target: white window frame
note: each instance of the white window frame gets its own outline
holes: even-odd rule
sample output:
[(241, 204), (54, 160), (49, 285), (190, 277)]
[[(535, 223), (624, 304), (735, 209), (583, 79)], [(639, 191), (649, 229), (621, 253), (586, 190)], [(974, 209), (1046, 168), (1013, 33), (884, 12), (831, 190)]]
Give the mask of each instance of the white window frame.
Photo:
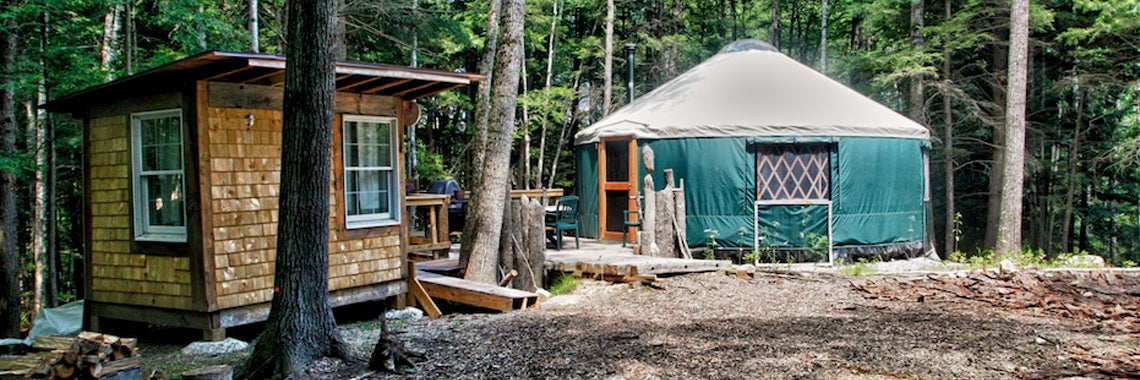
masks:
[[(178, 174), (182, 180), (180, 185), (183, 192), (183, 198), (186, 194), (185, 175), (184, 119), (180, 108), (136, 113), (131, 113), (131, 131), (132, 181), (134, 214), (134, 233), (136, 241), (175, 242), (187, 242), (187, 227), (150, 225), (147, 200), (142, 180), (144, 176), (153, 175), (165, 175)], [(143, 157), (141, 122), (145, 120), (171, 117), (176, 116), (179, 121), (179, 156), (181, 169), (177, 170), (143, 171), (142, 165)], [(189, 220), (186, 214), (186, 201), (180, 203), (184, 221), (188, 224)]]
[[(397, 119), (393, 117), (365, 116), (361, 115), (344, 115), (341, 127), (342, 143), (341, 147), (342, 163), (342, 182), (341, 191), (344, 202), (345, 229), (355, 229), (388, 226), (400, 224), (402, 206), (399, 200), (403, 190), (400, 184), (398, 158), (399, 147)], [(390, 166), (366, 167), (350, 167), (348, 153), (349, 137), (347, 131), (347, 126), (349, 122), (366, 123), (382, 123), (388, 125), (389, 133), (389, 144)], [(389, 212), (385, 213), (353, 215), (349, 215), (348, 198), (348, 174), (354, 171), (388, 171), (389, 185)]]

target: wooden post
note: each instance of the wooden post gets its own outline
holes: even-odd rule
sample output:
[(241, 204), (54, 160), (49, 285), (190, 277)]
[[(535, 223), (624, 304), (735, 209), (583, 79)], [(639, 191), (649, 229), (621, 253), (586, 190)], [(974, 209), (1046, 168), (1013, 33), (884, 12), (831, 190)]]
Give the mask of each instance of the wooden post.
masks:
[[(675, 189), (673, 194), (674, 202), (674, 216), (676, 224), (676, 239), (678, 244), (685, 247), (680, 247), (682, 253), (688, 253), (687, 244), (687, 226), (686, 219), (687, 215), (686, 211), (684, 179), (680, 179), (680, 186)], [(669, 182), (672, 183), (671, 179)]]
[(665, 188), (656, 194), (656, 222), (655, 227), (657, 244), (659, 251), (658, 257), (678, 257), (675, 240), (676, 238), (675, 229), (673, 223), (675, 212), (673, 177), (671, 168), (663, 171), (665, 179)]
[(640, 250), (642, 255), (651, 256), (657, 256), (659, 252), (655, 238), (656, 202), (653, 178), (649, 174), (644, 178), (643, 201), (643, 208), (641, 211), (641, 227), (639, 241), (641, 248)]
[(531, 273), (534, 289), (527, 289), (532, 291), (537, 289), (543, 287), (545, 283), (543, 267), (545, 259), (545, 224), (544, 222), (545, 210), (541, 202), (537, 200), (531, 200), (528, 208), (524, 212), (529, 213), (530, 224), (525, 227), (528, 232), (527, 255), (530, 267), (528, 268)]
[[(531, 236), (531, 225), (536, 222), (532, 220), (533, 216), (529, 211), (530, 198), (524, 194), (518, 202), (509, 203), (514, 219), (520, 222), (507, 229), (505, 225), (504, 233), (510, 233), (514, 239), (512, 243), (514, 258), (514, 268), (518, 273), (514, 281), (514, 288), (529, 291), (534, 291), (534, 280), (530, 268), (528, 248), (532, 238), (545, 238), (541, 236)], [(540, 219), (538, 223), (544, 225)]]

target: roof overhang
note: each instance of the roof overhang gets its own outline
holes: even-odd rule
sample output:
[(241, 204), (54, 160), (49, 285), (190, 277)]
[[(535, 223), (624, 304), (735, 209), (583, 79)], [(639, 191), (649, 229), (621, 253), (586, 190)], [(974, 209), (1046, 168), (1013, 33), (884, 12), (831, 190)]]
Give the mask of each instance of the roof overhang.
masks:
[[(66, 95), (44, 105), (48, 110), (62, 112), (73, 112), (107, 99), (124, 97), (144, 93), (153, 93), (163, 87), (170, 88), (179, 84), (202, 80), (206, 81), (264, 85), (284, 87), (286, 60), (283, 56), (219, 51), (207, 51), (175, 62)], [(340, 61), (336, 63), (336, 91), (340, 92), (392, 96), (409, 100), (424, 97), (485, 80), (484, 75), (391, 65), (346, 61)]]

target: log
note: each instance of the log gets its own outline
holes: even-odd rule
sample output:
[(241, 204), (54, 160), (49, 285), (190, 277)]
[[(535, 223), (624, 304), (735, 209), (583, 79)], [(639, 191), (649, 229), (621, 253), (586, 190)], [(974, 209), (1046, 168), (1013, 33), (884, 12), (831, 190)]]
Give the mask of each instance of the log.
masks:
[(516, 277), (518, 273), (517, 270), (512, 269), (511, 271), (506, 274), (500, 282), (499, 285), (501, 287), (505, 287), (510, 283), (512, 279)]
[[(656, 194), (656, 208), (655, 235), (658, 252), (655, 256), (673, 258), (678, 257), (675, 241), (675, 235), (674, 228), (672, 223), (674, 212), (673, 188), (667, 182), (665, 188)], [(666, 168), (665, 173), (669, 173), (672, 171)]]
[(652, 176), (647, 174), (643, 181), (643, 208), (640, 213), (641, 227), (639, 234), (640, 254), (653, 257), (659, 255), (659, 248), (657, 247), (655, 234), (656, 222), (656, 193)]
[(109, 344), (117, 343), (120, 339), (120, 337), (112, 335), (93, 332), (87, 331), (83, 331), (78, 334), (78, 339), (84, 340), (111, 345)]
[(42, 336), (36, 338), (32, 347), (39, 350), (58, 351), (66, 351), (71, 349), (74, 344), (79, 340), (75, 337), (67, 337), (61, 336), (57, 337), (53, 336)]
[(185, 372), (181, 374), (183, 380), (232, 380), (234, 371), (232, 366), (226, 365), (216, 365)]
[[(513, 282), (513, 288), (528, 291), (534, 291), (534, 281), (531, 270), (530, 258), (527, 252), (530, 246), (529, 242), (532, 238), (531, 233), (529, 226), (537, 222), (531, 219), (535, 216), (528, 210), (530, 201), (529, 197), (523, 195), (519, 202), (515, 202), (511, 204), (512, 211), (518, 218), (519, 223), (510, 227), (510, 231), (512, 235), (517, 237), (515, 240), (518, 244), (513, 252), (515, 261), (514, 268), (518, 274)], [(538, 238), (545, 239), (544, 235), (542, 236), (534, 236), (533, 238)], [(544, 226), (545, 221), (537, 221), (539, 224)]]
[(530, 272), (534, 290), (542, 287), (545, 282), (543, 266), (545, 262), (545, 249), (546, 245), (545, 232), (545, 210), (541, 202), (535, 200), (531, 200), (528, 211), (530, 215), (531, 224), (526, 226), (529, 235), (526, 254), (528, 256), (529, 268), (526, 269)]
[[(685, 191), (685, 184), (682, 178), (679, 185), (674, 191), (674, 219), (677, 225), (677, 239), (681, 245), (685, 246), (683, 251), (688, 251), (687, 242), (687, 217)], [(691, 258), (691, 254), (690, 254), (685, 258)]]

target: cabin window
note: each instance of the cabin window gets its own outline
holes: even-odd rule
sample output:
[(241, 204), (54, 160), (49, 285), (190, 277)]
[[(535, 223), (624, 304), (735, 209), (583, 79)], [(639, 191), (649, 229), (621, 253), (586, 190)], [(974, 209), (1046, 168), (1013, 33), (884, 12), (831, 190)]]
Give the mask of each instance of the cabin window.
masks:
[(131, 138), (134, 205), (135, 240), (179, 242), (186, 242), (186, 224), (182, 130), (182, 115), (179, 109), (131, 114), (132, 134)]
[(344, 184), (344, 192), (346, 219), (346, 228), (362, 228), (399, 224), (398, 189), (399, 180), (396, 171), (397, 153), (394, 143), (397, 139), (396, 130), (393, 126), (395, 119), (391, 118), (356, 116), (345, 116), (343, 130)]

